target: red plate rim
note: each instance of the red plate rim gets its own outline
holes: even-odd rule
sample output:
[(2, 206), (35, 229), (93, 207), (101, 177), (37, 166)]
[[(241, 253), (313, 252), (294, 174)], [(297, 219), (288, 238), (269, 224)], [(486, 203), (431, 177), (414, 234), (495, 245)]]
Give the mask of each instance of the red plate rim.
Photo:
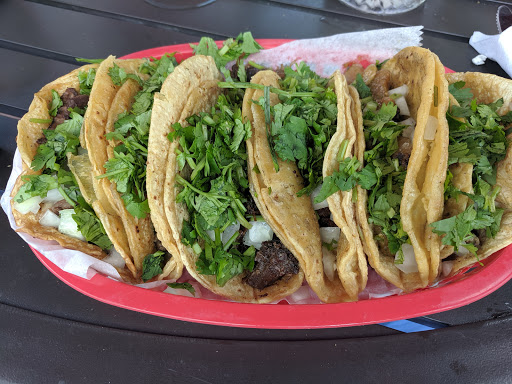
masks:
[[(474, 302), (498, 289), (512, 278), (512, 245), (497, 252), (482, 262), (474, 271), (452, 278), (450, 283), (442, 286), (429, 288), (412, 293), (348, 303), (330, 304), (300, 304), (296, 305), (252, 304), (228, 302), (186, 297), (153, 291), (123, 283), (97, 273), (90, 280), (82, 278), (62, 270), (36, 250), (31, 248), (42, 264), (58, 278), (72, 288), (96, 300), (119, 307), (144, 313), (173, 319), (200, 323), (235, 327), (277, 329), (303, 329), (326, 328), (374, 324), (427, 315), (460, 307)], [(149, 49), (125, 55), (122, 59), (149, 57), (159, 57), (168, 52), (177, 52), (176, 57), (181, 60), (191, 55), (193, 51), (189, 44), (180, 44)], [(264, 48), (273, 48), (291, 40), (287, 39), (257, 39)], [(454, 72), (447, 68), (445, 72)]]

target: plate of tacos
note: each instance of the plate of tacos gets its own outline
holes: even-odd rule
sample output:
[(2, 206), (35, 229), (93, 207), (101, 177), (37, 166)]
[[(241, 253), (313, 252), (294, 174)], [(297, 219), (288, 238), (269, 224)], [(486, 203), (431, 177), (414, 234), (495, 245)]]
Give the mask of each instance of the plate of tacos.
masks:
[(448, 71), (434, 53), (421, 47), (406, 47), (384, 62), (363, 60), (342, 64), (330, 77), (321, 77), (305, 62), (268, 67), (252, 61), (249, 54), (284, 44), (287, 40), (255, 40), (247, 33), (222, 43), (204, 38), (198, 44), (162, 47), (139, 52), (118, 59), (113, 56), (87, 64), (43, 87), (34, 97), (27, 114), (19, 121), (17, 141), (22, 171), (13, 184), (9, 203), (17, 231), (105, 262), (110, 273), (96, 273), (88, 280), (65, 271), (33, 247), (34, 253), (53, 274), (78, 291), (109, 304), (169, 318), (220, 325), (267, 328), (315, 328), (370, 324), (431, 314), (468, 304), (499, 288), (511, 278), (512, 242), (512, 156), (508, 141), (512, 120), (512, 81), (487, 74)]

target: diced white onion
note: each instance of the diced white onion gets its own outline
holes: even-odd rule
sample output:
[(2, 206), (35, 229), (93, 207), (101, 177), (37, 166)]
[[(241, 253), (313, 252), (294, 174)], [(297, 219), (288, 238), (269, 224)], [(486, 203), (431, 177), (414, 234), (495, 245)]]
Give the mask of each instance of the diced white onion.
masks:
[(332, 251), (330, 251), (324, 247), (322, 248), (323, 258), (323, 266), (324, 272), (328, 278), (329, 280), (333, 281), (335, 276), (336, 270), (336, 253)]
[(339, 227), (321, 227), (320, 230), (320, 234), (322, 242), (324, 242), (330, 244), (333, 240), (338, 241), (340, 236), (340, 231), (341, 231)]
[[(231, 237), (232, 237), (234, 233), (239, 231), (240, 227), (240, 223), (237, 221), (236, 223), (229, 226), (221, 233), (221, 240), (224, 245)], [(213, 242), (214, 240), (215, 242), (215, 231), (213, 230), (206, 230), (206, 232)]]
[(64, 198), (61, 194), (57, 188), (51, 190), (49, 190), (46, 197), (43, 198), (42, 202), (48, 202), (55, 203), (55, 202), (63, 200)]
[(402, 86), (389, 90), (388, 94), (390, 95), (397, 94), (404, 96), (406, 96), (408, 92), (408, 88), (407, 84), (402, 85)]
[(40, 224), (47, 227), (51, 227), (58, 228), (60, 224), (60, 217), (58, 216), (50, 210), (48, 209), (42, 216), (39, 221)]
[(405, 116), (410, 116), (410, 112), (408, 107), (407, 102), (404, 96), (401, 96), (394, 100), (400, 112), (400, 115)]
[(424, 139), (430, 141), (434, 140), (435, 136), (437, 130), (438, 120), (436, 117), (432, 116), (429, 115), (427, 121), (424, 134)]
[(316, 187), (311, 194), (311, 200), (313, 205), (313, 209), (316, 210), (317, 210), (328, 207), (328, 204), (327, 199), (326, 199), (319, 203), (314, 203), (314, 199), (317, 197), (320, 192), (322, 185), (320, 185)]
[(215, 231), (213, 230), (206, 230), (207, 235), (209, 236), (212, 241), (215, 241)]
[(245, 245), (249, 246), (253, 246), (257, 249), (260, 249), (262, 245), (262, 242), (272, 240), (273, 236), (273, 231), (267, 223), (263, 221), (250, 221), (252, 228), (247, 231), (244, 236), (244, 240), (243, 241)]
[(121, 269), (124, 268), (125, 264), (125, 260), (124, 259), (119, 252), (118, 253), (114, 247), (112, 247), (112, 249), (107, 257), (101, 260), (105, 262), (106, 262), (117, 268)]
[(452, 261), (445, 261), (441, 263), (442, 273), (443, 276), (448, 276), (451, 272), (452, 271), (454, 262)]
[(240, 223), (237, 221), (236, 223), (227, 227), (221, 235), (221, 239), (223, 244), (225, 244), (234, 234), (240, 230)]
[(20, 213), (24, 215), (30, 212), (34, 213), (35, 214), (39, 211), (40, 207), (40, 203), (42, 202), (42, 198), (38, 196), (35, 196), (28, 199), (21, 203), (14, 202), (14, 209), (15, 209)]
[(82, 234), (78, 229), (76, 222), (73, 220), (72, 216), (75, 212), (74, 209), (65, 209), (60, 211), (60, 218), (61, 220), (58, 229), (59, 232), (78, 239), (84, 241), (86, 240)]
[[(405, 273), (409, 273), (418, 272), (418, 268), (413, 247), (412, 245), (405, 243), (407, 244), (402, 244), (402, 251), (404, 256), (404, 260), (402, 264), (394, 264), (398, 269)], [(395, 256), (396, 261), (399, 257), (399, 252), (397, 252)]]
[(464, 256), (470, 253), (470, 252), (467, 248), (463, 246), (459, 246), (457, 251), (453, 252), (458, 256)]
[(402, 132), (402, 136), (406, 138), (408, 138), (412, 141), (414, 137), (415, 126), (416, 124), (415, 120), (413, 118), (409, 117), (409, 118), (398, 123), (400, 125), (405, 125), (406, 127)]

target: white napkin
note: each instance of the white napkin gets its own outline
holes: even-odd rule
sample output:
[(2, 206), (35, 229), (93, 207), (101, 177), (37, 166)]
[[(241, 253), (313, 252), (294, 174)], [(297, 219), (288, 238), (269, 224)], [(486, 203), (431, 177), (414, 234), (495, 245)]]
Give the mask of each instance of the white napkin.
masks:
[(510, 27), (499, 35), (486, 35), (478, 31), (474, 32), (469, 41), (470, 45), (479, 53), (497, 62), (505, 71), (508, 75), (512, 77), (512, 27)]

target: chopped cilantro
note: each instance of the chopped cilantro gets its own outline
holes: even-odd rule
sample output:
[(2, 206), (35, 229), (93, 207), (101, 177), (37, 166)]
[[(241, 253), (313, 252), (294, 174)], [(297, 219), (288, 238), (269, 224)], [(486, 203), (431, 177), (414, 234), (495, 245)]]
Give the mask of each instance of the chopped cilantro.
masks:
[(163, 269), (163, 265), (165, 261), (164, 256), (164, 251), (159, 251), (148, 255), (144, 258), (142, 266), (142, 272), (141, 279), (145, 282), (162, 273)]
[(77, 224), (78, 229), (86, 239), (87, 241), (96, 245), (105, 250), (108, 250), (112, 245), (101, 222), (96, 215), (90, 206), (89, 206), (81, 196), (77, 199), (78, 203), (74, 208), (75, 212), (72, 216), (73, 219)]
[(131, 79), (135, 80), (136, 81), (141, 85), (142, 81), (140, 77), (136, 75), (131, 73), (127, 74), (125, 70), (117, 65), (118, 64), (114, 63), (114, 66), (109, 69), (109, 75), (111, 78), (113, 83), (118, 86), (122, 85), (126, 80)]
[(59, 108), (63, 105), (63, 103), (60, 97), (56, 91), (52, 89), (51, 91), (52, 95), (52, 101), (49, 110), (49, 115), (53, 117), (55, 117), (57, 113)]
[(221, 48), (219, 48), (213, 39), (204, 36), (197, 45), (191, 44), (195, 55), (204, 55), (211, 56), (219, 69), (224, 70), (227, 63), (241, 59), (250, 54), (259, 52), (262, 48), (254, 39), (250, 32), (245, 32), (238, 35), (235, 39), (231, 38), (224, 41)]
[(167, 284), (170, 288), (177, 289), (185, 289), (195, 296), (195, 290), (193, 286), (189, 283), (180, 283), (176, 282), (174, 283), (167, 283)]
[[(216, 275), (216, 281), (219, 286), (224, 286), (230, 279), (246, 270), (253, 270), (255, 250), (253, 246), (241, 251), (236, 240), (238, 232), (225, 242), (221, 242), (221, 233), (230, 225), (239, 222), (248, 229), (250, 225), (245, 217), (247, 200), (251, 199), (247, 174), (247, 158), (245, 142), (251, 135), (251, 124), (243, 121), (240, 105), (241, 99), (236, 91), (220, 95), (210, 112), (188, 117), (188, 126), (183, 126), (178, 123), (173, 126), (174, 130), (168, 136), (170, 141), (178, 140), (180, 148), (177, 154), (177, 160), (180, 171), (186, 167), (190, 169), (190, 176), (185, 179), (179, 175), (175, 178), (181, 189), (176, 201), (185, 203), (189, 213), (189, 219), (183, 222), (182, 242), (190, 246), (199, 256), (196, 266), (200, 274)], [(209, 231), (214, 232), (214, 239), (210, 238)]]
[[(107, 140), (115, 139), (121, 143), (114, 149), (114, 157), (105, 163), (106, 173), (98, 178), (106, 177), (116, 183), (116, 189), (120, 194), (126, 208), (131, 215), (138, 218), (145, 218), (150, 211), (146, 193), (146, 167), (147, 153), (153, 96), (155, 92), (159, 91), (165, 79), (174, 69), (177, 63), (173, 55), (164, 55), (160, 60), (147, 61), (142, 64), (140, 71), (150, 75), (150, 78), (142, 83), (142, 89), (137, 93), (131, 111), (120, 114), (114, 126), (114, 132), (107, 134)], [(139, 77), (128, 74), (118, 66), (114, 65), (109, 72), (114, 83), (120, 84), (128, 78)]]
[[(498, 99), (495, 103), (485, 104), (478, 104), (470, 89), (464, 88), (465, 82), (457, 82), (449, 86), (449, 91), (457, 100), (460, 106), (453, 105), (447, 113), (447, 119), (449, 123), (449, 136), (450, 140), (448, 164), (461, 163), (470, 163), (474, 165), (472, 174), (473, 190), (472, 194), (461, 191), (451, 184), (452, 178), (449, 173), (445, 185), (445, 199), (463, 194), (469, 197), (470, 203), (464, 211), (455, 216), (431, 224), (434, 232), (443, 237), (441, 243), (453, 246), (456, 251), (463, 246), (476, 256), (478, 248), (474, 243), (476, 235), (474, 231), (485, 229), (487, 239), (495, 237), (500, 227), (503, 210), (495, 206), (495, 199), (499, 192), (499, 186), (494, 186), (496, 182), (496, 164), (506, 156), (509, 143), (506, 137), (505, 126), (508, 122), (508, 115), (500, 116), (496, 112), (503, 104), (503, 99)], [(463, 118), (462, 122), (455, 118)]]
[(96, 71), (94, 68), (90, 69), (86, 72), (82, 71), (79, 71), (78, 77), (80, 86), (80, 94), (85, 94), (90, 95), (91, 90), (93, 85), (96, 73)]
[(20, 203), (30, 198), (37, 196), (46, 197), (47, 193), (49, 190), (57, 188), (58, 184), (57, 180), (52, 176), (44, 174), (42, 175), (26, 175), (21, 177), (24, 183), (19, 190), (14, 198), (16, 202)]
[(370, 89), (363, 80), (362, 76), (358, 73), (355, 80), (353, 84), (357, 91), (358, 91), (360, 99), (364, 99), (371, 96), (371, 91)]

